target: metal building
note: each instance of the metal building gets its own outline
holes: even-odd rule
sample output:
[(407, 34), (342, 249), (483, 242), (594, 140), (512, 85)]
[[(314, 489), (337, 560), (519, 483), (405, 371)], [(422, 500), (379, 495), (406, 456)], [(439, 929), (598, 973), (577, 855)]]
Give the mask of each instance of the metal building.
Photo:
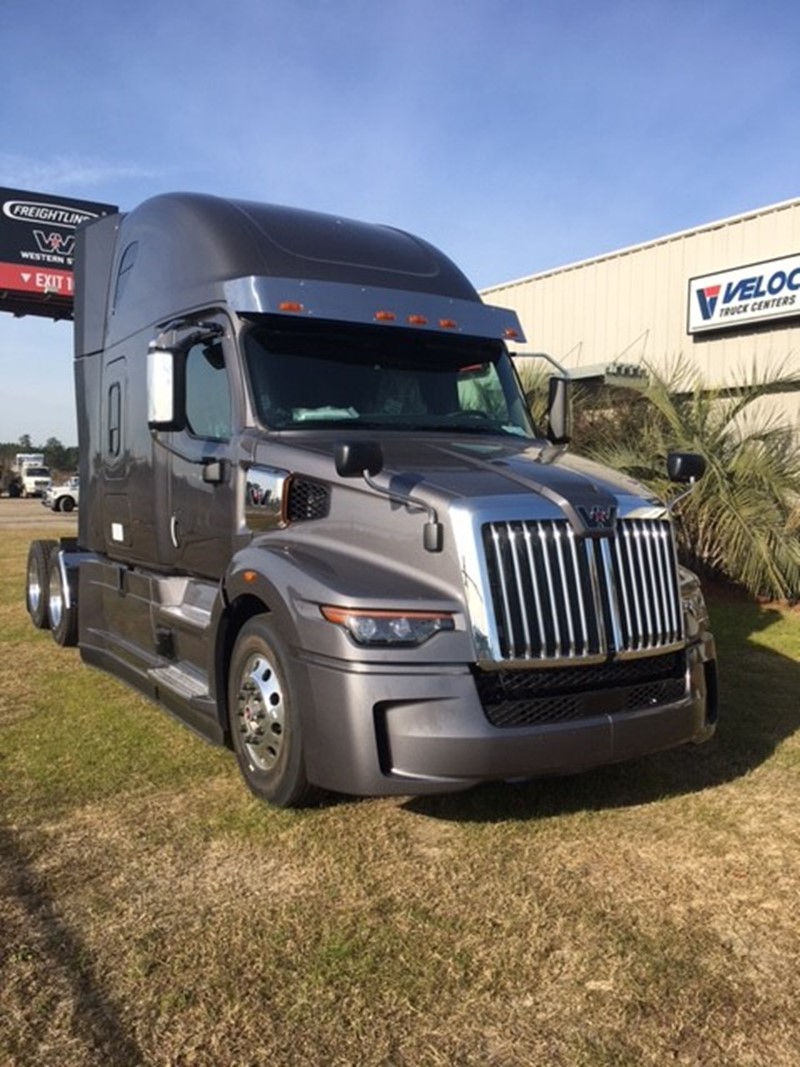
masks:
[(796, 377), (797, 390), (774, 400), (800, 431), (800, 202), (798, 198), (490, 288), (482, 294), (489, 302), (513, 308), (519, 313), (532, 349), (549, 353), (578, 374), (617, 363), (636, 365), (645, 362), (660, 371), (667, 370), (679, 356), (691, 361), (709, 386), (739, 384), (756, 368), (761, 371), (783, 365)]

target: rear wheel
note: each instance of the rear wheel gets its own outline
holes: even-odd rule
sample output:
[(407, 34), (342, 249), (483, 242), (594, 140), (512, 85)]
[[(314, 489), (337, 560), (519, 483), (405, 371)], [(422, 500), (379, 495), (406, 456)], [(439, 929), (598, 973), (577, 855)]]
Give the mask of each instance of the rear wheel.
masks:
[(294, 698), (287, 656), (282, 642), (265, 616), (256, 616), (244, 626), (237, 640), (231, 662), (228, 699), (229, 718), (234, 750), (243, 776), (249, 788), (256, 796), (280, 807), (299, 807), (308, 803), (314, 793), (306, 777), (300, 716)]
[(26, 605), (28, 613), (35, 627), (46, 630), (49, 626), (49, 617), (47, 601), (47, 593), (49, 585), (49, 565), (50, 557), (57, 544), (55, 540), (37, 540), (32, 542), (29, 549), (26, 576)]
[(75, 507), (75, 502), (73, 498), (69, 496), (65, 496), (62, 500), (60, 506), (62, 511), (68, 513), (73, 511)]
[(78, 620), (77, 601), (74, 590), (70, 589), (68, 584), (69, 580), (60, 564), (60, 553), (58, 547), (52, 550), (49, 560), (49, 567), (47, 609), (52, 636), (58, 644), (64, 647), (74, 646), (78, 639)]

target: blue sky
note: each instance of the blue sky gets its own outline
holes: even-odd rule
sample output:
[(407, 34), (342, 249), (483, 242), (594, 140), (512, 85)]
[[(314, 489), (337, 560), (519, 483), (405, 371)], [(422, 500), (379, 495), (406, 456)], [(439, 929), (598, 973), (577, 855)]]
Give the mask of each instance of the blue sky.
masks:
[[(395, 225), (420, 234), (450, 254), (480, 288), (800, 195), (800, 4), (775, 0), (415, 0), (142, 0), (130, 5), (104, 0), (0, 0), (3, 88), (0, 106), (0, 185), (130, 206), (166, 190), (195, 190), (296, 205)], [(56, 436), (68, 445), (76, 442), (69, 325), (0, 314), (0, 441)]]

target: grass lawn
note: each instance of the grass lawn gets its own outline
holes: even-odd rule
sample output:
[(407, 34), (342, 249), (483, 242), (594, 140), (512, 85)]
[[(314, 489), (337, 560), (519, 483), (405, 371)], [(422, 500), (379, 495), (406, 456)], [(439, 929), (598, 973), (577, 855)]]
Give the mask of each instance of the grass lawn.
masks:
[(338, 800), (302, 813), (275, 811), (249, 798), (230, 754), (209, 747), (120, 684), (82, 665), (75, 650), (62, 650), (28, 624), (22, 597), (28, 533), (4, 530), (0, 546), (0, 1060), (3, 1067), (289, 1067), (611, 1065), (795, 1065), (800, 1055), (800, 614), (715, 593), (712, 604), (721, 662), (722, 708), (719, 732), (713, 742), (574, 777), (491, 787), (438, 799)]

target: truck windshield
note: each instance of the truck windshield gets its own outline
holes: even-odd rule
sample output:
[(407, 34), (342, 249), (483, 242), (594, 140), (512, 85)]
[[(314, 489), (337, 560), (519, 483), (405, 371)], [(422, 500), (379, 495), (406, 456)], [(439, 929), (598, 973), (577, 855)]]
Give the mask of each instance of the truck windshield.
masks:
[(245, 334), (244, 347), (253, 401), (259, 421), (266, 427), (279, 430), (342, 427), (425, 432), (492, 433), (532, 437), (536, 434), (509, 357), (502, 344), (451, 338), (427, 337), (405, 329), (386, 328), (349, 330), (333, 327), (323, 332), (317, 323), (312, 330), (300, 323), (293, 329), (273, 329), (257, 323)]

